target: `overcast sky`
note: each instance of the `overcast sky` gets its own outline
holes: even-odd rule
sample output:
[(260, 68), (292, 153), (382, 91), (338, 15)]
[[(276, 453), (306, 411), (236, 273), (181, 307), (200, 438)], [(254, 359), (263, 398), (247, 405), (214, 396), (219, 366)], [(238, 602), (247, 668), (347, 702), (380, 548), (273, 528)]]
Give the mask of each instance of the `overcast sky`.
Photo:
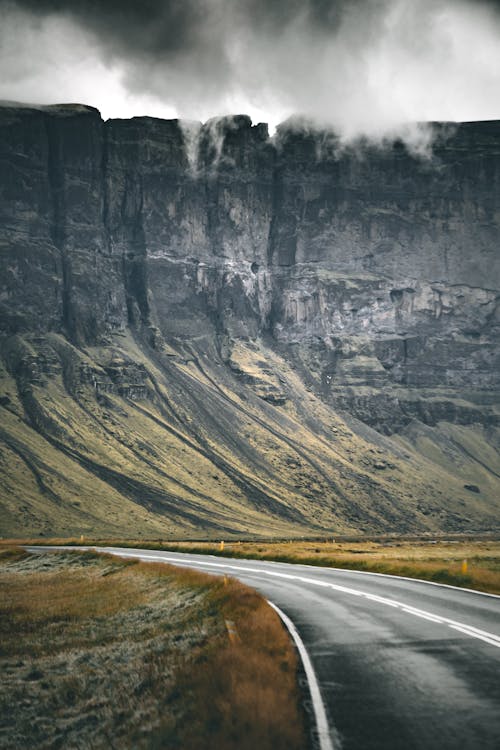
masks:
[(147, 114), (201, 120), (227, 113), (249, 113), (254, 121), (267, 121), (272, 127), (293, 113), (302, 113), (345, 134), (385, 133), (407, 121), (500, 119), (500, 1), (483, 0), (69, 0), (0, 0), (0, 99), (45, 103), (77, 101), (97, 106), (105, 118)]

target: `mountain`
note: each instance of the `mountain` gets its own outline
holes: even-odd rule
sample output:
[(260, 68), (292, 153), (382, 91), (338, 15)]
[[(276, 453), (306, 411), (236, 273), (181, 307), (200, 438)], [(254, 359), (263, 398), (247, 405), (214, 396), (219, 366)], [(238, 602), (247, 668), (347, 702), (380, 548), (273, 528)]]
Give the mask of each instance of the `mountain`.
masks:
[(287, 536), (378, 532), (472, 532), (498, 530), (500, 497), (498, 439), (499, 352), (500, 122), (432, 124), (433, 153), (414, 154), (402, 142), (341, 144), (335, 136), (290, 121), (270, 140), (266, 124), (253, 125), (247, 116), (230, 116), (202, 124), (145, 117), (103, 122), (98, 111), (85, 105), (34, 106), (5, 103), (0, 108), (0, 408), (1, 534), (100, 534), (170, 537)]

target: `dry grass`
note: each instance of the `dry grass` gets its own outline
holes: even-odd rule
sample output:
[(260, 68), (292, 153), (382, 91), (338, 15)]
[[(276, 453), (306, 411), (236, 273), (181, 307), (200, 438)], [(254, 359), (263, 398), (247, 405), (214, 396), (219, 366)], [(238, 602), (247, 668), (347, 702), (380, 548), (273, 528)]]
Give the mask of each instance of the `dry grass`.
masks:
[[(119, 570), (119, 575), (105, 578), (106, 570), (99, 571), (100, 575), (96, 575), (95, 567), (90, 562), (90, 571), (85, 568), (69, 570), (62, 576), (60, 571), (0, 576), (2, 599), (0, 607), (0, 656), (22, 655), (29, 645), (31, 655), (49, 654), (64, 646), (81, 647), (92, 641), (95, 645), (95, 629), (89, 632), (81, 625), (86, 621), (109, 617), (145, 603), (147, 599), (147, 592), (143, 590), (138, 577)], [(101, 644), (115, 637), (111, 632), (108, 637), (103, 633), (100, 640)], [(50, 638), (43, 638), (45, 632), (50, 632)]]
[[(307, 746), (296, 678), (297, 665), (295, 652), (276, 615), (259, 595), (233, 580), (228, 581), (159, 564), (138, 563), (92, 553), (65, 552), (31, 556), (18, 549), (0, 551), (0, 666), (3, 676), (0, 692), (0, 747), (12, 749), (29, 747), (48, 748), (90, 747), (95, 748), (227, 748), (303, 748)], [(229, 642), (224, 620), (233, 620), (240, 636), (238, 643)]]
[(298, 697), (296, 682), (296, 657), (288, 637), (275, 614), (259, 595), (230, 578), (226, 587), (212, 589), (209, 598), (213, 605), (222, 611), (225, 618), (235, 623), (238, 636), (237, 643), (230, 643), (225, 633), (224, 642), (199, 653), (191, 669), (185, 672), (179, 683), (180, 695), (192, 695), (191, 708), (182, 723), (166, 722), (157, 735), (157, 747), (169, 746), (194, 750), (221, 750), (265, 748), (282, 749), (303, 748), (307, 746), (303, 725), (303, 717), (297, 709)]

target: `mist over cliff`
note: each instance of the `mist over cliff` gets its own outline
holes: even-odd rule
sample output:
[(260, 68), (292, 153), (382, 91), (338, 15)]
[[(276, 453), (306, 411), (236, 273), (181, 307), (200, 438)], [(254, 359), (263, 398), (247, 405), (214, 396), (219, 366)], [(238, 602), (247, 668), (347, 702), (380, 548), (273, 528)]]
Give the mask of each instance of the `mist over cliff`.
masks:
[(267, 127), (239, 114), (201, 124), (143, 117), (103, 122), (97, 109), (81, 105), (42, 107), (7, 105), (0, 108), (0, 245), (1, 249), (0, 314), (3, 503), (6, 532), (75, 532), (88, 529), (186, 535), (228, 532), (239, 534), (491, 529), (498, 526), (499, 259), (500, 199), (500, 121), (428, 125), (433, 147), (418, 155), (399, 140), (377, 144), (364, 140), (345, 145), (333, 134), (289, 121), (270, 140)]

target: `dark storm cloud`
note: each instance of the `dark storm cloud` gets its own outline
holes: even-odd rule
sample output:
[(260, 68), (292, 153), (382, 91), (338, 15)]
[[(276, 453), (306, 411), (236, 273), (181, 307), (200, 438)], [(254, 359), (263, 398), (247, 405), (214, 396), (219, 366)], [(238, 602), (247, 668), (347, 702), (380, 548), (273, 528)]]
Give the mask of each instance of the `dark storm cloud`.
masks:
[(125, 2), (121, 0), (76, 0), (65, 2), (61, 0), (20, 0), (16, 2), (2, 0), (1, 5), (10, 5), (29, 12), (39, 17), (57, 15), (71, 18), (99, 35), (105, 43), (115, 44), (132, 52), (139, 51), (155, 55), (160, 52), (173, 53), (194, 48), (200, 43), (200, 34), (206, 14), (202, 3), (191, 0), (141, 0), (141, 2)]
[[(238, 29), (238, 23), (246, 24), (263, 33), (283, 33), (287, 27), (300, 17), (305, 21), (307, 26), (327, 34), (337, 30), (349, 0), (246, 0), (158, 0), (41, 0), (1, 0), (0, 6), (15, 6), (41, 18), (51, 14), (69, 17), (96, 33), (103, 41), (133, 54), (138, 52), (146, 55), (175, 54), (180, 51), (194, 53), (203, 49), (208, 27), (212, 26), (210, 36), (221, 37)], [(350, 0), (351, 5), (367, 5), (370, 1)], [(219, 24), (218, 28), (213, 28), (213, 20)]]
[(473, 119), (500, 115), (500, 0), (140, 0), (0, 0), (3, 23), (0, 28), (0, 96), (14, 98), (32, 97), (39, 91), (58, 100), (65, 91), (74, 92), (70, 98), (89, 98), (111, 116), (122, 98), (120, 113), (132, 114), (156, 103), (184, 116), (201, 119), (235, 109), (275, 120), (296, 111), (335, 127), (348, 136), (363, 132), (384, 134), (407, 120), (438, 119)]
[[(191, 100), (204, 101), (224, 89), (229, 98), (234, 98), (240, 84), (251, 88), (266, 87), (272, 75), (271, 69), (260, 81), (244, 81), (249, 71), (242, 71), (241, 66), (252, 66), (251, 51), (258, 48), (258, 53), (266, 55), (262, 45), (279, 44), (294, 27), (307, 39), (334, 35), (339, 30), (346, 6), (370, 6), (369, 0), (215, 0), (85, 0), (0, 0), (0, 8), (17, 9), (39, 20), (64, 19), (92, 33), (97, 41), (99, 55), (113, 62), (121, 61), (125, 69), (126, 87), (132, 91), (149, 91), (156, 96), (169, 95), (176, 103), (183, 91), (189, 112), (193, 109)], [(246, 39), (247, 51), (238, 55), (238, 47), (242, 38)], [(371, 4), (384, 5), (383, 0), (372, 0)], [(247, 61), (241, 58), (248, 52)], [(261, 59), (255, 67), (261, 67)]]

